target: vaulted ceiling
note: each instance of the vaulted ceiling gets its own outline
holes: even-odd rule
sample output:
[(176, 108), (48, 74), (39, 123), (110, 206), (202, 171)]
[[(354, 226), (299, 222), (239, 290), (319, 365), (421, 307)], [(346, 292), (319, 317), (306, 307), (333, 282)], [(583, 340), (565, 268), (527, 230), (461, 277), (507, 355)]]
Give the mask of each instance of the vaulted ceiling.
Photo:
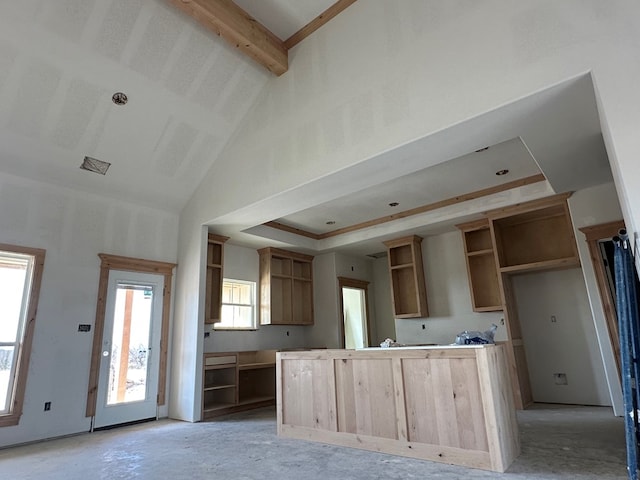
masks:
[[(271, 75), (269, 71), (164, 0), (26, 0), (17, 2), (0, 2), (0, 166), (3, 172), (76, 189), (115, 197), (177, 212), (182, 208), (218, 155)], [(332, 5), (333, 1), (244, 1), (238, 2), (266, 21), (274, 20), (272, 26), (281, 35), (294, 33)], [(86, 155), (112, 164), (104, 177), (78, 169)], [(112, 95), (117, 92), (125, 92), (129, 102), (123, 106), (114, 105)]]
[[(355, 0), (235, 0), (245, 24), (231, 13), (239, 11), (227, 0), (24, 0), (0, 4), (0, 172), (177, 212), (184, 206), (215, 161), (266, 84), (276, 80), (282, 66), (269, 68), (269, 57), (255, 51), (271, 36), (274, 44), (282, 43), (285, 52)], [(607, 166), (591, 84), (578, 82), (576, 87), (564, 89), (562, 94), (548, 93), (514, 106), (507, 106), (448, 131), (447, 136), (483, 133), (489, 150), (470, 153), (430, 170), (407, 177), (392, 172), (373, 189), (357, 189), (283, 218), (269, 219), (316, 235), (393, 214), (388, 204), (399, 201), (401, 210), (421, 206), (543, 172), (556, 192), (596, 183), (571, 167), (571, 159), (591, 162), (600, 180)], [(258, 205), (250, 217), (262, 220), (245, 231), (220, 231), (245, 241), (270, 242), (278, 238), (271, 228), (261, 226), (266, 207)], [(105, 177), (79, 168), (85, 155), (111, 164)], [(510, 160), (510, 175), (500, 179), (494, 175), (507, 156)], [(126, 105), (113, 104), (112, 94), (124, 91), (129, 99)], [(435, 137), (403, 148), (429, 149)], [(341, 247), (353, 243), (346, 234), (343, 241), (326, 244)], [(204, 5), (218, 6), (215, 12), (193, 10)], [(349, 172), (342, 172), (344, 182), (350, 182)], [(455, 179), (444, 187), (441, 178)], [(405, 155), (399, 150), (384, 155)]]

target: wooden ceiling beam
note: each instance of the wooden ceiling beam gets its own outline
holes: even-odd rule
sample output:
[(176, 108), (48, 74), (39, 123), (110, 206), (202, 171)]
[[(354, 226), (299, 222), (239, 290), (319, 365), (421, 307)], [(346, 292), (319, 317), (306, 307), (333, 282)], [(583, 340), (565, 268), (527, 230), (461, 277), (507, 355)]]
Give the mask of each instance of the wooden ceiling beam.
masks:
[(231, 0), (169, 0), (170, 3), (239, 49), (278, 76), (287, 71), (288, 67), (288, 53), (283, 41), (276, 36)]
[(299, 43), (328, 22), (352, 4), (357, 0), (339, 0), (310, 22), (283, 42), (287, 49), (290, 49)]

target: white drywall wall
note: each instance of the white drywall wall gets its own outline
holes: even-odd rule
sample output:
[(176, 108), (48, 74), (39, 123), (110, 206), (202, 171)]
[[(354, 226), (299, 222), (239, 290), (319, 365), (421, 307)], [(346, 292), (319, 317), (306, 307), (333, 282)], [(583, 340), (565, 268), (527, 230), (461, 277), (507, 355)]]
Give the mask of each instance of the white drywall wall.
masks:
[[(477, 313), (472, 310), (470, 292), (461, 233), (456, 231), (424, 238), (422, 244), (422, 251), (428, 301), (429, 317), (422, 319), (395, 319), (397, 341), (406, 344), (419, 344), (424, 343), (447, 344), (453, 343), (457, 334), (465, 330), (487, 330), (494, 322), (498, 327), (495, 340), (506, 340), (506, 329), (501, 323), (502, 312), (487, 312)], [(387, 293), (386, 297), (391, 303), (391, 296)]]
[(615, 187), (611, 182), (603, 185), (575, 192), (568, 200), (572, 220), (585, 283), (593, 317), (593, 323), (600, 353), (608, 385), (610, 398), (616, 415), (623, 415), (623, 402), (620, 381), (604, 315), (602, 302), (596, 281), (593, 265), (584, 235), (580, 232), (579, 228), (608, 222), (621, 219), (622, 215)]
[(373, 342), (372, 340), (373, 345), (378, 345), (387, 338), (396, 339), (395, 321), (393, 311), (391, 299), (391, 289), (389, 273), (388, 261), (387, 257), (377, 259), (373, 261), (373, 301), (376, 311), (376, 335)]
[[(567, 79), (590, 72), (595, 82), (604, 138), (627, 226), (632, 234), (640, 222), (640, 172), (636, 167), (640, 141), (640, 118), (636, 107), (640, 102), (640, 65), (636, 60), (640, 34), (640, 4), (632, 1), (568, 0), (559, 3), (548, 0), (471, 2), (408, 0), (401, 2), (370, 0), (354, 4), (291, 51), (289, 72), (270, 80), (233, 139), (228, 144), (180, 216), (180, 264), (192, 277), (177, 285), (175, 359), (180, 361), (179, 375), (197, 375), (202, 341), (199, 329), (203, 311), (198, 272), (202, 259), (201, 225), (209, 222), (243, 224), (246, 220), (244, 208), (268, 199), (261, 221), (272, 220), (368, 182), (379, 181), (385, 170), (373, 161), (378, 154), (391, 151), (415, 139), (431, 137), (467, 119), (474, 118)], [(443, 160), (458, 148), (468, 153), (470, 144), (496, 134), (479, 128), (470, 134), (436, 142), (420, 157), (424, 167)], [(201, 392), (187, 386), (174, 396), (177, 411), (192, 411)], [(319, 181), (337, 171), (345, 172), (329, 188)], [(405, 159), (396, 157), (386, 168), (401, 168)], [(346, 174), (346, 169), (357, 165), (358, 178)]]
[(339, 323), (339, 309), (338, 286), (336, 267), (335, 252), (315, 256), (313, 262), (314, 304), (314, 325), (309, 327), (309, 340), (312, 347), (340, 348), (341, 342), (341, 333)]
[[(512, 276), (512, 283), (524, 342), (534, 402), (597, 405), (611, 405), (610, 399), (583, 276), (581, 270), (575, 269), (534, 273)], [(554, 375), (559, 373), (566, 374), (567, 385), (556, 385)]]
[[(0, 428), (0, 446), (15, 444), (86, 431), (90, 429), (90, 418), (85, 417), (90, 359), (94, 329), (89, 333), (78, 333), (78, 323), (94, 325), (100, 269), (99, 252), (175, 263), (177, 251), (177, 215), (98, 196), (57, 187), (0, 173), (0, 242), (45, 249), (46, 254), (22, 418), (18, 426)], [(43, 412), (44, 401), (52, 402), (51, 411)], [(160, 409), (160, 416), (167, 416), (168, 409), (166, 405)]]

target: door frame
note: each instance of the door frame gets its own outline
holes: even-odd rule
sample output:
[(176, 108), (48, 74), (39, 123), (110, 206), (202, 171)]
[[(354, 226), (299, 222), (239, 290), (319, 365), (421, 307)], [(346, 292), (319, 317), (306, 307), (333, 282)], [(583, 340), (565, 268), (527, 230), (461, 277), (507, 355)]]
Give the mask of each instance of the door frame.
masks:
[(620, 229), (625, 228), (624, 220), (620, 220), (602, 224), (580, 228), (579, 229), (584, 235), (589, 248), (589, 252), (596, 279), (611, 344), (619, 377), (621, 375), (620, 354), (620, 348), (616, 308), (611, 298), (601, 255), (598, 244), (599, 240), (608, 240), (617, 235)]
[(86, 409), (85, 417), (91, 417), (95, 415), (103, 337), (109, 274), (110, 270), (119, 270), (131, 272), (159, 274), (164, 276), (164, 284), (162, 306), (162, 318), (159, 363), (158, 394), (157, 405), (164, 405), (166, 398), (166, 381), (171, 294), (173, 270), (177, 264), (100, 253), (97, 255), (101, 258), (100, 276), (95, 319)]
[(344, 306), (342, 290), (345, 287), (360, 289), (364, 291), (365, 301), (366, 329), (367, 337), (367, 346), (371, 346), (372, 339), (371, 338), (371, 321), (369, 311), (368, 287), (370, 282), (346, 277), (338, 276), (340, 307), (340, 348), (345, 348), (344, 312)]

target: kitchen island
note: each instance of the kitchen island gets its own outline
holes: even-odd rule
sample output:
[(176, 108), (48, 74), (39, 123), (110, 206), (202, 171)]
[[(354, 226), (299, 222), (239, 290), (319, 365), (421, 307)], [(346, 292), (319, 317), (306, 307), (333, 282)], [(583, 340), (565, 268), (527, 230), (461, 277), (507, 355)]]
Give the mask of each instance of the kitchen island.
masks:
[(504, 472), (521, 451), (505, 351), (502, 345), (476, 345), (399, 348), (377, 348), (358, 350), (318, 350), (278, 353), (276, 363), (277, 415), (278, 434), (285, 437), (302, 439), (500, 472)]

